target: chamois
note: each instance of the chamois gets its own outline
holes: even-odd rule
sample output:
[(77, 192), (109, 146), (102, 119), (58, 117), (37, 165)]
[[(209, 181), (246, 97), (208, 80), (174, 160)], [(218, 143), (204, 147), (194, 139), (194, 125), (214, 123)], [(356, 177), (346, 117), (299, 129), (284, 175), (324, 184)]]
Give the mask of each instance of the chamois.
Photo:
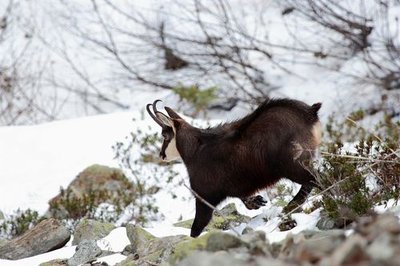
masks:
[[(318, 116), (318, 111), (321, 107), (321, 103), (316, 103), (310, 106), (303, 102), (285, 98), (283, 99), (269, 99), (262, 103), (256, 110), (239, 120), (204, 129), (193, 127), (169, 107), (164, 107), (169, 116), (157, 110), (156, 106), (160, 99), (146, 106), (148, 113), (161, 127), (164, 140), (161, 148), (160, 155), (163, 160), (169, 161), (181, 158), (186, 166), (189, 176), (191, 188), (203, 199), (215, 206), (228, 197), (239, 197), (248, 209), (257, 209), (267, 202), (260, 196), (252, 196), (258, 191), (272, 185), (282, 178), (287, 178), (301, 185), (300, 190), (285, 208), (286, 212), (302, 204), (314, 186), (315, 177), (304, 167), (304, 163), (312, 159), (321, 139), (321, 128)], [(191, 230), (191, 237), (198, 237), (211, 218), (213, 210), (196, 197), (196, 214)]]

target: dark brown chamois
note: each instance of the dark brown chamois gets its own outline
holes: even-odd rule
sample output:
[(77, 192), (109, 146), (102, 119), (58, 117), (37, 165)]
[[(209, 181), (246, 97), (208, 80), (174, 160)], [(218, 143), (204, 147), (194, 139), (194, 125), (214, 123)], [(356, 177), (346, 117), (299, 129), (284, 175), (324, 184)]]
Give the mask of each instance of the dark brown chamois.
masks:
[[(160, 155), (164, 160), (168, 161), (181, 158), (186, 166), (189, 175), (191, 188), (206, 201), (215, 206), (228, 197), (239, 197), (245, 204), (247, 208), (254, 209), (262, 206), (266, 203), (261, 196), (253, 196), (256, 192), (273, 184), (285, 177), (301, 185), (301, 188), (285, 209), (286, 212), (302, 204), (314, 186), (314, 176), (304, 167), (304, 163), (312, 159), (321, 139), (321, 132), (318, 112), (322, 103), (316, 103), (311, 106), (299, 101), (288, 99), (271, 99), (264, 102), (253, 112), (241, 119), (236, 121), (205, 129), (193, 127), (169, 107), (164, 107), (169, 116), (158, 111), (156, 105), (159, 100), (147, 105), (147, 110), (150, 115), (162, 128), (163, 142)], [(200, 199), (196, 199), (196, 214), (191, 230), (191, 237), (197, 237), (209, 222), (212, 216), (212, 209), (203, 203)]]

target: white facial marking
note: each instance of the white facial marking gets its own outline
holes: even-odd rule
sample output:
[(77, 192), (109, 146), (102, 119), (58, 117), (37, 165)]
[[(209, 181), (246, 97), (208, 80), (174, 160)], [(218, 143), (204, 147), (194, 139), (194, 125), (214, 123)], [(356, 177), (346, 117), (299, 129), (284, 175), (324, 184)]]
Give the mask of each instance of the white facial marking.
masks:
[(182, 158), (181, 157), (178, 150), (177, 151), (176, 144), (175, 136), (169, 143), (166, 149), (165, 148), (165, 152), (166, 158), (165, 156), (164, 161), (169, 162), (175, 160)]
[(321, 127), (321, 123), (318, 121), (319, 122), (315, 123), (311, 131), (312, 133), (315, 145), (319, 145), (321, 143), (322, 135)]

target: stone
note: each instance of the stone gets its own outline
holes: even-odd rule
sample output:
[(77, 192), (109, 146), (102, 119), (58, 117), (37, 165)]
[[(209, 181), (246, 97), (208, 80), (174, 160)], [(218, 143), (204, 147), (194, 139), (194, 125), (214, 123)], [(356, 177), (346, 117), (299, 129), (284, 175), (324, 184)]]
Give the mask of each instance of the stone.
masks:
[[(182, 235), (170, 236), (159, 238), (157, 238), (152, 235), (139, 226), (136, 226), (132, 224), (128, 224), (126, 228), (128, 238), (132, 246), (127, 249), (132, 251), (132, 253), (136, 255), (135, 260), (135, 265), (146, 265), (145, 261), (146, 262), (150, 262), (155, 264), (159, 264), (164, 261), (168, 261), (172, 254), (176, 253), (176, 246), (189, 240), (194, 239), (187, 236)], [(130, 260), (132, 259), (127, 259), (126, 264)]]
[(214, 253), (202, 251), (196, 251), (191, 254), (185, 258), (176, 265), (181, 266), (207, 266), (211, 265), (226, 266), (236, 266), (249, 265), (247, 258), (241, 258), (227, 252), (223, 251), (216, 252)]
[(63, 266), (67, 265), (67, 259), (55, 259), (53, 260), (39, 264), (39, 266)]
[(270, 249), (270, 246), (268, 240), (267, 241), (265, 232), (261, 231), (254, 231), (247, 234), (241, 236), (241, 240), (246, 243), (249, 250), (251, 254), (268, 256), (272, 256)]
[(69, 240), (71, 235), (69, 231), (65, 226), (61, 225), (59, 221), (52, 218), (44, 220), (22, 235), (11, 240), (4, 246), (0, 247), (0, 258), (3, 259), (15, 260), (24, 258), (44, 253), (63, 247)]
[(86, 240), (98, 240), (103, 238), (107, 236), (115, 227), (112, 223), (106, 223), (84, 218), (77, 225), (75, 229), (72, 245), (78, 245), (81, 241)]
[(322, 231), (320, 232), (316, 231), (312, 232), (308, 231), (299, 234), (303, 234), (303, 239), (296, 245), (295, 250), (294, 258), (299, 261), (304, 262), (312, 263), (313, 264), (330, 255), (345, 239), (345, 235), (343, 231), (339, 230), (332, 230), (330, 231)]
[(239, 238), (231, 234), (220, 232), (212, 232), (208, 238), (207, 240), (206, 249), (208, 251), (212, 251), (227, 250), (231, 248), (235, 248), (246, 245), (246, 243), (244, 242)]
[(138, 226), (131, 224), (127, 224), (126, 229), (127, 232), (127, 236), (130, 242), (132, 247), (131, 248), (133, 252), (142, 253), (143, 253), (146, 248), (151, 240), (155, 239), (155, 237), (145, 230), (139, 226)]
[(359, 235), (352, 235), (347, 238), (345, 242), (340, 245), (333, 253), (330, 258), (329, 263), (331, 265), (362, 265), (362, 263), (367, 261), (367, 256), (365, 252), (365, 248), (368, 242), (364, 238)]
[(58, 195), (49, 201), (50, 208), (46, 214), (47, 217), (52, 217), (60, 219), (64, 219), (69, 218), (78, 219), (85, 216), (87, 211), (85, 208), (80, 208), (80, 206), (86, 202), (81, 202), (82, 200), (90, 198), (93, 208), (97, 207), (102, 203), (117, 204), (122, 208), (127, 206), (135, 198), (136, 190), (133, 185), (120, 169), (95, 164), (85, 169)]
[[(222, 216), (215, 211), (211, 220), (204, 230), (209, 231), (214, 229), (225, 230), (230, 229), (231, 226), (237, 226), (243, 223), (248, 223), (251, 219), (250, 217), (243, 215), (238, 212), (234, 203), (230, 203), (225, 206), (219, 211), (222, 215)], [(190, 229), (193, 223), (193, 218), (188, 220), (182, 221), (174, 224), (174, 226), (187, 228)]]
[(387, 232), (384, 232), (376, 238), (367, 248), (367, 253), (372, 260), (378, 264), (383, 264), (393, 257), (395, 257), (394, 256), (396, 252), (395, 247), (392, 246), (392, 239), (391, 235)]
[(102, 254), (101, 250), (97, 245), (95, 240), (84, 240), (80, 242), (80, 244), (76, 247), (76, 251), (74, 255), (69, 259), (68, 258), (67, 264), (70, 266), (75, 266), (87, 263), (96, 260), (97, 257)]
[(10, 240), (4, 239), (0, 239), (0, 248), (3, 246), (7, 245), (9, 241)]
[(192, 253), (199, 250), (205, 250), (207, 243), (207, 241), (209, 237), (212, 233), (205, 233), (207, 234), (203, 234), (196, 238), (188, 238), (176, 244), (173, 251), (172, 255), (169, 260), (170, 263), (174, 265), (177, 262), (185, 258), (191, 254)]
[(334, 220), (328, 217), (321, 217), (318, 221), (316, 225), (317, 228), (321, 230), (330, 230), (336, 228), (335, 224), (336, 224)]

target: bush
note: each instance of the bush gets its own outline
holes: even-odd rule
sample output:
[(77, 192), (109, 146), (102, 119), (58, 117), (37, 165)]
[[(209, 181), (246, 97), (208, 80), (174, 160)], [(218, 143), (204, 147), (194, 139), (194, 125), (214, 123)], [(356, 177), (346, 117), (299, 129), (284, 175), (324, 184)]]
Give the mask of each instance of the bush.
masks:
[(376, 126), (375, 133), (370, 133), (358, 125), (356, 120), (360, 120), (364, 117), (363, 112), (359, 111), (354, 113), (345, 121), (341, 123), (334, 123), (332, 117), (327, 126), (327, 137), (329, 141), (324, 144), (322, 153), (323, 157), (317, 180), (319, 187), (323, 191), (320, 203), (322, 205), (324, 214), (333, 219), (339, 221), (337, 225), (342, 226), (352, 221), (359, 216), (365, 215), (373, 210), (374, 205), (385, 204), (390, 199), (394, 199), (397, 205), (400, 194), (400, 145), (399, 141), (400, 131), (400, 122), (394, 123), (391, 118), (387, 116)]
[(212, 87), (204, 89), (200, 89), (197, 85), (186, 86), (178, 85), (171, 90), (178, 95), (181, 101), (185, 101), (194, 107), (195, 110), (193, 115), (197, 115), (201, 110), (204, 110), (210, 105), (211, 101), (215, 100), (217, 96), (216, 95), (217, 87)]
[(0, 225), (0, 237), (10, 238), (15, 237), (21, 235), (29, 229), (44, 219), (39, 217), (38, 212), (31, 210), (32, 209), (22, 210), (18, 209), (15, 213), (8, 218), (4, 219), (4, 220)]
[[(175, 178), (178, 174), (174, 169), (172, 164), (166, 164), (154, 155), (159, 154), (158, 147), (161, 147), (161, 138), (159, 133), (153, 132), (149, 126), (145, 132), (139, 129), (131, 134), (125, 141), (119, 142), (113, 147), (118, 161), (121, 168), (127, 177), (131, 179), (136, 189), (137, 193), (133, 206), (134, 211), (131, 215), (131, 219), (140, 224), (146, 224), (149, 220), (153, 220), (159, 218), (158, 208), (155, 203), (154, 194), (160, 190), (160, 180), (166, 180), (166, 182), (172, 184)], [(171, 196), (176, 198), (176, 196), (171, 188)], [(158, 170), (160, 165), (164, 165), (162, 171)], [(168, 190), (165, 187), (163, 189)]]

